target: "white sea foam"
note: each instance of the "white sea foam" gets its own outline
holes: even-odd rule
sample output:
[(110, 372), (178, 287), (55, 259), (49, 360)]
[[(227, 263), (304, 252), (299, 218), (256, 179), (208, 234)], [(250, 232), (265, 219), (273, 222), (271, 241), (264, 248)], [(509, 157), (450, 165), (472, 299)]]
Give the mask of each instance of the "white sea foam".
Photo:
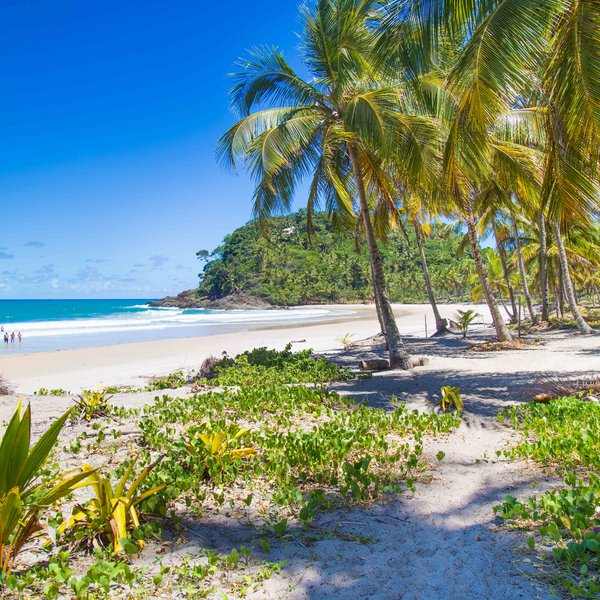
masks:
[(115, 314), (104, 317), (32, 322), (12, 323), (9, 329), (21, 332), (26, 339), (35, 338), (125, 332), (148, 331), (188, 327), (192, 336), (196, 330), (200, 336), (202, 327), (232, 324), (244, 325), (249, 324), (305, 321), (320, 318), (335, 317), (338, 313), (332, 310), (312, 308), (298, 308), (271, 310), (244, 310), (210, 311), (202, 309), (150, 308), (143, 306), (131, 306), (131, 308), (148, 308), (136, 312)]

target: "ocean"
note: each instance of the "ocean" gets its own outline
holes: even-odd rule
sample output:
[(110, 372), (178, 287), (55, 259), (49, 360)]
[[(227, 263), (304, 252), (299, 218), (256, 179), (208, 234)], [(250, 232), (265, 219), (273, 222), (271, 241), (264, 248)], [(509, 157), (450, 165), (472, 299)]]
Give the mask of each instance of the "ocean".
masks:
[(163, 308), (151, 308), (147, 306), (148, 299), (95, 299), (75, 300), (0, 300), (0, 324), (8, 334), (22, 332), (22, 342), (14, 341), (7, 344), (0, 338), (1, 353), (6, 354), (57, 350), (184, 337), (194, 337), (241, 331), (267, 325), (288, 324), (334, 318), (339, 314), (332, 310), (310, 307), (269, 310), (218, 310)]

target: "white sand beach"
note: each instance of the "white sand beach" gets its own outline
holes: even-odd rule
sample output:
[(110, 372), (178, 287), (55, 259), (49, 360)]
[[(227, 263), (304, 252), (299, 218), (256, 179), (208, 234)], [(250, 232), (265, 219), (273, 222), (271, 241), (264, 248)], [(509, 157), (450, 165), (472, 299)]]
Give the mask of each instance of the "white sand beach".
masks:
[[(225, 351), (232, 355), (258, 346), (266, 346), (280, 349), (291, 341), (295, 350), (310, 348), (320, 352), (338, 349), (342, 346), (338, 338), (349, 334), (356, 340), (368, 337), (379, 332), (374, 306), (361, 305), (329, 305), (323, 308), (347, 313), (347, 317), (282, 326), (267, 325), (241, 332), (193, 338), (181, 338), (89, 348), (0, 356), (0, 372), (14, 387), (16, 392), (30, 394), (40, 388), (60, 388), (76, 392), (83, 388), (92, 388), (98, 385), (125, 385), (140, 386), (147, 377), (165, 375), (177, 369), (197, 370), (204, 359), (211, 355), (218, 356)], [(429, 305), (393, 305), (402, 335), (425, 335), (425, 317), (427, 317), (430, 336), (434, 329), (433, 314)], [(450, 317), (462, 306), (456, 305), (441, 306), (442, 317)], [(490, 323), (489, 313), (484, 305), (476, 305), (475, 309), (483, 315), (484, 322)]]

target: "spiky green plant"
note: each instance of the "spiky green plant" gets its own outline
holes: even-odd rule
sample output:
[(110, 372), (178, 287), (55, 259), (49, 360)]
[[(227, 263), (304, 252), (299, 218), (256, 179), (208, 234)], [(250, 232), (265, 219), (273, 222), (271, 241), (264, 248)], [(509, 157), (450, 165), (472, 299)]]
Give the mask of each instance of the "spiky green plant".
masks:
[(0, 445), (0, 582), (10, 575), (15, 559), (22, 548), (32, 537), (45, 529), (39, 518), (43, 510), (69, 494), (87, 477), (87, 473), (65, 473), (45, 481), (42, 476), (43, 466), (56, 443), (59, 433), (70, 415), (70, 411), (66, 412), (52, 424), (35, 445), (31, 446), (31, 409), (29, 404), (24, 412), (20, 401), (3, 435)]

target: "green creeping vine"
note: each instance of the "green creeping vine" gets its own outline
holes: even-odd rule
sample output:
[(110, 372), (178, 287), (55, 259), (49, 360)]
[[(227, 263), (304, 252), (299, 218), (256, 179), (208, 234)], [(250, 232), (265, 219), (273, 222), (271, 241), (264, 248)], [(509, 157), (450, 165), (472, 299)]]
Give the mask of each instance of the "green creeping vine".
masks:
[(551, 580), (561, 585), (573, 596), (595, 598), (600, 592), (600, 404), (584, 398), (565, 397), (546, 404), (531, 403), (526, 406), (507, 409), (499, 413), (499, 420), (510, 423), (523, 434), (523, 441), (503, 453), (512, 458), (525, 458), (539, 462), (563, 476), (565, 487), (534, 497), (522, 502), (509, 495), (500, 506), (495, 507), (496, 513), (517, 526), (532, 530), (535, 534), (528, 538), (528, 545), (533, 549), (538, 538), (550, 546), (558, 570), (551, 575)]
[[(415, 476), (426, 468), (422, 455), (422, 439), (425, 434), (442, 434), (456, 427), (460, 421), (459, 416), (427, 414), (409, 410), (402, 403), (392, 412), (359, 405), (321, 387), (271, 385), (267, 387), (250, 387), (235, 391), (213, 392), (182, 399), (174, 399), (164, 396), (145, 409), (139, 424), (149, 452), (167, 450), (167, 456), (149, 476), (149, 486), (168, 483), (164, 495), (166, 501), (184, 496), (189, 507), (211, 494), (218, 503), (234, 503), (241, 485), (245, 493), (239, 507), (250, 504), (255, 493), (272, 507), (287, 507), (305, 521), (312, 519), (318, 510), (339, 504), (345, 500), (360, 501), (377, 497), (386, 491), (397, 491), (403, 486), (412, 487)], [(199, 432), (209, 431), (225, 435), (240, 425), (249, 431), (241, 438), (229, 435), (228, 452), (216, 454), (210, 452), (206, 444), (196, 444), (190, 452), (190, 440), (198, 439)]]

